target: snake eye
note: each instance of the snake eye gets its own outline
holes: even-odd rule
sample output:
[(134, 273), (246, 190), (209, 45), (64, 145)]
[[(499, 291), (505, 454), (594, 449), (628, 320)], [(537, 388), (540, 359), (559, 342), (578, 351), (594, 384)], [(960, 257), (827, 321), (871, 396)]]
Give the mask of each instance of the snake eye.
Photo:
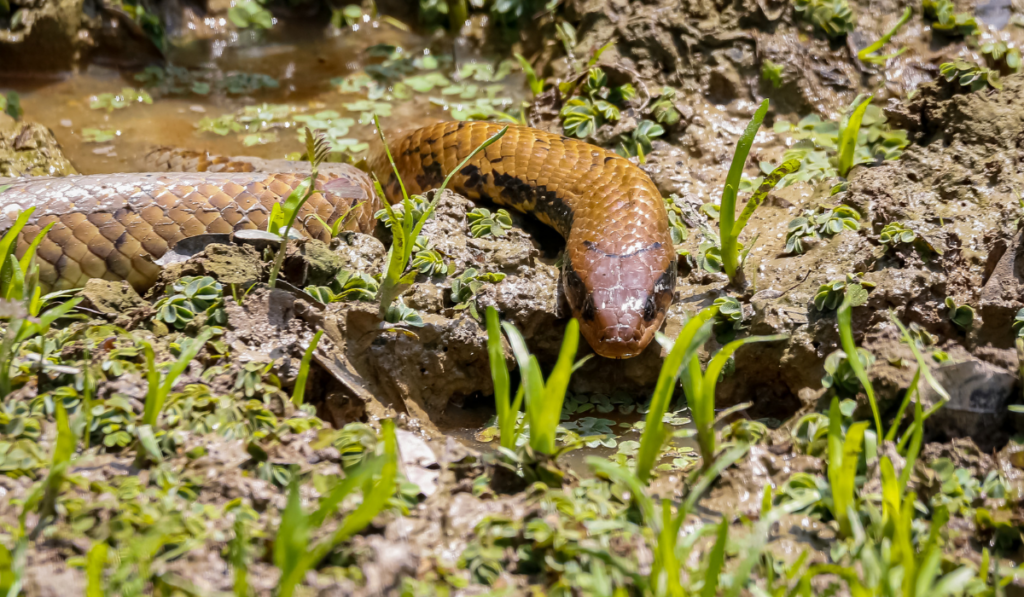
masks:
[(645, 321), (651, 321), (655, 316), (657, 312), (657, 307), (656, 294), (650, 294), (645, 303), (643, 316)]

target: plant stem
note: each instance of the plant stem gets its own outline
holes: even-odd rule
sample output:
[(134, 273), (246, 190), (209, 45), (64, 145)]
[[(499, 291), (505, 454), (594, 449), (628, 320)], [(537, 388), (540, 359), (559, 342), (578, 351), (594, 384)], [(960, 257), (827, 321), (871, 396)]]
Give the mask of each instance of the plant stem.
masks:
[(304, 404), (305, 389), (312, 357), (323, 333), (323, 330), (317, 330), (312, 340), (306, 350), (302, 359), (292, 396), (292, 401), (295, 406), (300, 406)]

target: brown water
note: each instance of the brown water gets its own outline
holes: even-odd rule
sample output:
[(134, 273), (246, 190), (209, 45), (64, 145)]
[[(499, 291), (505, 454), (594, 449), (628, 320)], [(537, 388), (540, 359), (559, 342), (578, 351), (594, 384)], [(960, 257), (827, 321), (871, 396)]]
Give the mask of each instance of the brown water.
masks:
[[(214, 118), (263, 104), (285, 106), (296, 115), (333, 111), (341, 118), (359, 119), (361, 112), (345, 109), (344, 104), (367, 99), (367, 92), (343, 93), (330, 80), (358, 73), (367, 65), (383, 61), (366, 50), (383, 43), (401, 47), (401, 56), (432, 57), (442, 60), (438, 70), (417, 69), (404, 77), (439, 72), (456, 84), (468, 65), (484, 62), (496, 63), (502, 56), (481, 56), (462, 51), (457, 57), (451, 43), (427, 39), (384, 23), (365, 23), (330, 36), (323, 28), (278, 27), (258, 44), (207, 42), (176, 50), (168, 59), (171, 63), (211, 74), (235, 72), (260, 73), (278, 80), (278, 89), (263, 89), (246, 96), (222, 93), (166, 95), (151, 89), (153, 103), (134, 102), (126, 108), (111, 110), (90, 108), (90, 102), (103, 93), (118, 93), (124, 88), (143, 89), (143, 84), (134, 78), (139, 72), (95, 65), (57, 80), (0, 79), (0, 89), (12, 89), (21, 93), (25, 119), (49, 126), (73, 163), (82, 173), (105, 173), (143, 170), (145, 153), (160, 145), (208, 151), (215, 154), (283, 158), (302, 149), (297, 132), (302, 125), (290, 119), (271, 125), (278, 140), (247, 146), (244, 141), (259, 128), (257, 123), (247, 123), (241, 131), (222, 136), (197, 129), (203, 117)], [(449, 109), (468, 102), (439, 94), (440, 88), (402, 98), (393, 97), (395, 80), (377, 89), (386, 93), (380, 100), (391, 105), (390, 116), (381, 117), (385, 132), (392, 133), (451, 118)], [(476, 82), (466, 76), (466, 82), (482, 88), (486, 85), (502, 85), (494, 94), (518, 101), (528, 94), (520, 73), (514, 73), (498, 83)], [(371, 124), (354, 124), (343, 137), (371, 142), (377, 138)], [(112, 131), (113, 140), (97, 142), (87, 138), (86, 128)]]

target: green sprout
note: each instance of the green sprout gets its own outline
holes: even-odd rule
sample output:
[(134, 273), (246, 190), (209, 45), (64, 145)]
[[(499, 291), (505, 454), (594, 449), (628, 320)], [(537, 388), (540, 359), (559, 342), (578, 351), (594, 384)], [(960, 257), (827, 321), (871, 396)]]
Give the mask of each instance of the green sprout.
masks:
[[(852, 307), (863, 305), (868, 299), (868, 292), (861, 284), (853, 283), (847, 283), (845, 290), (845, 295), (837, 313), (837, 323), (842, 349), (848, 355), (858, 354), (858, 350), (853, 337), (851, 318)], [(880, 414), (873, 387), (859, 358), (847, 359), (855, 375), (862, 385), (868, 398), (873, 414), (877, 435), (876, 437), (883, 437), (883, 431)]]
[(677, 203), (678, 196), (674, 194), (664, 199), (669, 221), (669, 227), (672, 240), (674, 246), (681, 245), (689, 236), (688, 228), (683, 220), (682, 209)]
[(490, 367), (494, 388), (500, 447), (511, 450), (515, 448), (517, 440), (522, 431), (521, 427), (517, 426), (518, 415), (524, 398), (526, 385), (521, 382), (514, 399), (510, 404), (510, 388), (509, 373), (505, 360), (501, 337), (501, 328), (497, 311), (489, 305), (486, 310), (487, 346)]
[(719, 309), (715, 317), (715, 323), (713, 327), (716, 337), (721, 342), (731, 340), (737, 332), (743, 330), (746, 326), (743, 325), (744, 317), (742, 305), (735, 297), (729, 296), (716, 298), (713, 304)]
[(815, 295), (813, 301), (815, 308), (820, 311), (832, 310), (837, 308), (845, 296), (847, 289), (853, 286), (870, 289), (875, 287), (874, 283), (862, 280), (863, 273), (857, 273), (855, 274), (846, 274), (845, 278), (820, 285), (818, 291)]
[[(833, 388), (839, 393), (846, 395), (855, 395), (859, 388), (860, 384), (847, 355), (842, 349), (833, 352), (827, 357), (824, 364), (825, 375), (822, 379), (822, 385), (826, 388)], [(862, 368), (869, 368), (874, 364), (875, 356), (865, 349), (857, 348), (857, 355)]]
[(969, 87), (972, 92), (978, 91), (988, 86), (998, 90), (1003, 88), (999, 73), (991, 69), (972, 63), (961, 60), (944, 63), (940, 66), (940, 75), (947, 81), (951, 82), (955, 80), (960, 87)]
[(722, 266), (731, 281), (735, 281), (740, 264), (739, 253), (739, 236), (757, 207), (766, 199), (768, 194), (782, 177), (795, 171), (799, 166), (799, 162), (795, 160), (786, 161), (770, 173), (751, 196), (738, 219), (735, 212), (738, 188), (744, 165), (758, 130), (767, 112), (769, 103), (766, 98), (758, 109), (738, 142), (728, 174), (722, 196), (720, 212), (721, 252)]
[(223, 304), (223, 298), (222, 285), (209, 276), (202, 277), (182, 277), (166, 289), (167, 296), (163, 297), (154, 304), (157, 320), (172, 325), (178, 329), (184, 329), (199, 313), (206, 313), (210, 315)]
[(764, 59), (762, 63), (761, 74), (762, 79), (772, 85), (773, 88), (777, 89), (781, 88), (784, 83), (783, 76), (785, 73), (784, 66), (780, 64), (777, 64), (768, 59)]
[(540, 78), (528, 60), (520, 54), (516, 53), (513, 55), (520, 64), (523, 71), (527, 78), (528, 85), (533, 95), (536, 96), (543, 92), (544, 80)]
[(486, 208), (479, 207), (467, 213), (467, 218), (470, 224), (470, 233), (473, 238), (480, 238), (485, 236), (504, 237), (507, 230), (511, 228), (512, 222), (509, 212), (503, 209), (499, 209), (493, 214)]
[[(336, 547), (368, 526), (378, 514), (384, 510), (395, 491), (398, 472), (398, 447), (393, 420), (386, 419), (381, 422), (384, 451), (383, 455), (371, 457), (358, 466), (347, 471), (345, 477), (322, 497), (318, 509), (311, 513), (303, 513), (297, 476), (292, 476), (286, 508), (281, 515), (281, 521), (273, 547), (273, 563), (282, 571), (276, 593), (277, 597), (292, 597), (308, 572), (314, 568)], [(334, 514), (348, 496), (360, 488), (363, 492), (363, 499), (359, 506), (342, 519), (337, 527), (316, 544), (311, 543), (311, 532), (317, 530)]]
[(662, 136), (666, 130), (658, 123), (646, 119), (639, 122), (637, 128), (630, 133), (622, 135), (616, 152), (625, 157), (638, 157), (641, 163), (644, 163), (647, 155), (653, 151), (652, 139)]
[(663, 87), (660, 95), (649, 105), (649, 111), (654, 116), (656, 123), (666, 126), (671, 127), (677, 124), (682, 117), (676, 108), (673, 101), (677, 92), (672, 87)]
[(979, 32), (976, 20), (972, 14), (964, 12), (955, 14), (955, 6), (953, 0), (922, 0), (925, 17), (932, 21), (931, 25), (934, 30), (950, 35), (957, 35), (964, 36), (975, 35)]
[(895, 52), (887, 55), (876, 56), (875, 53), (881, 50), (884, 45), (890, 41), (893, 36), (909, 21), (913, 13), (912, 9), (908, 5), (896, 24), (878, 40), (862, 49), (857, 53), (857, 57), (860, 61), (878, 65), (884, 65), (887, 60), (898, 56), (907, 51), (906, 47), (901, 48)]
[(965, 329), (971, 327), (974, 321), (975, 315), (974, 309), (969, 304), (957, 305), (952, 297), (947, 297), (944, 302), (945, 306), (947, 307), (949, 320), (958, 326)]
[[(415, 217), (413, 211), (414, 207), (398, 172), (385, 138), (378, 118), (374, 115), (374, 121), (388, 160), (397, 179), (403, 196), (401, 218), (386, 201), (384, 205), (387, 221), (392, 224), (393, 243), (389, 249), (387, 265), (377, 295), (380, 301), (379, 312), (380, 318), (386, 321), (391, 305), (405, 287), (413, 283), (417, 270), (405, 273), (415, 248), (415, 242), (427, 220), (433, 213), (452, 177), (481, 151), (501, 138), (507, 131), (509, 127), (504, 127), (476, 148), (455, 168), (447, 176), (422, 215)], [(374, 184), (379, 197), (386, 196), (379, 181), (375, 179)]]
[(853, 208), (845, 205), (833, 206), (820, 206), (814, 210), (806, 210), (798, 217), (790, 221), (787, 227), (787, 235), (785, 252), (791, 254), (800, 254), (804, 252), (803, 240), (807, 238), (832, 237), (845, 229), (859, 231), (861, 215)]
[(838, 147), (838, 163), (837, 168), (839, 175), (845, 178), (855, 163), (855, 155), (862, 121), (865, 113), (874, 96), (869, 96), (861, 102), (861, 96), (857, 97), (851, 106), (852, 110), (844, 116), (839, 128)]
[(292, 227), (300, 209), (315, 192), (315, 181), (317, 180), (319, 167), (330, 152), (330, 146), (322, 132), (313, 133), (307, 126), (305, 129), (306, 151), (311, 163), (311, 173), (289, 195), (283, 204), (275, 203), (272, 208), (270, 217), (268, 221), (268, 232), (281, 235), (281, 242), (276, 254), (270, 273), (268, 284), (270, 288), (274, 288), (286, 253)]
[(304, 353), (296, 379), (292, 396), (292, 403), (296, 406), (303, 406), (305, 399), (305, 389), (310, 367), (314, 352), (321, 338), (324, 330), (317, 330), (313, 338)]
[(981, 45), (981, 52), (993, 65), (1004, 67), (1006, 71), (1013, 72), (1019, 71), (1021, 66), (1021, 54), (1019, 48), (1008, 46), (1005, 41), (997, 40), (990, 40)]
[(819, 28), (830, 38), (836, 38), (841, 37), (854, 30), (853, 13), (846, 0), (793, 0), (795, 10), (807, 21)]
[[(556, 455), (556, 430), (561, 418), (562, 409), (571, 374), (582, 362), (574, 363), (579, 341), (579, 322), (572, 318), (567, 325), (559, 354), (547, 380), (544, 380), (540, 364), (536, 357), (530, 353), (522, 336), (513, 324), (503, 321), (501, 325), (507, 337), (519, 367), (526, 407), (526, 419), (529, 426), (529, 446), (535, 452), (551, 456)], [(506, 417), (506, 426), (510, 424)]]
[(445, 263), (443, 256), (437, 251), (429, 248), (429, 241), (422, 236), (417, 239), (416, 246), (417, 251), (411, 263), (412, 268), (422, 274), (433, 276), (439, 275), (444, 276), (454, 272), (454, 264)]
[(853, 423), (844, 435), (838, 397), (833, 397), (829, 413), (827, 470), (829, 484), (831, 488), (831, 509), (834, 519), (838, 522), (841, 537), (852, 537), (851, 514), (856, 512), (856, 499), (855, 492), (858, 461), (863, 448), (864, 433), (869, 426), (868, 422)]
[(146, 341), (141, 341), (146, 363), (146, 374), (148, 386), (144, 407), (142, 425), (152, 429), (157, 426), (158, 418), (176, 381), (186, 369), (206, 343), (215, 335), (219, 333), (218, 329), (208, 327), (203, 329), (196, 338), (183, 349), (178, 359), (172, 364), (167, 373), (162, 375), (155, 362), (155, 354), (152, 345)]
[(456, 305), (452, 308), (457, 311), (467, 309), (474, 319), (480, 320), (476, 305), (476, 296), (485, 283), (498, 283), (507, 276), (502, 273), (487, 273), (479, 272), (473, 268), (468, 268), (460, 275), (452, 279), (451, 290), (451, 300)]
[(307, 286), (303, 290), (322, 303), (327, 304), (335, 302), (354, 300), (371, 302), (376, 299), (379, 283), (371, 276), (364, 273), (341, 270), (331, 282), (331, 286)]

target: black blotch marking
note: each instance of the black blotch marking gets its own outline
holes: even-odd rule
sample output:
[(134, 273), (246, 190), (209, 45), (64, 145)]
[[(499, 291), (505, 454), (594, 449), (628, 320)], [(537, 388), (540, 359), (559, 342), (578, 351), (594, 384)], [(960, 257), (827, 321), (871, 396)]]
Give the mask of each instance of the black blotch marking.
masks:
[(484, 179), (487, 175), (481, 175), (480, 170), (476, 165), (466, 165), (460, 172), (463, 176), (467, 177), (463, 185), (466, 189), (472, 189), (478, 186)]
[(555, 191), (550, 191), (543, 185), (535, 185), (509, 174), (493, 172), (494, 185), (502, 188), (500, 202), (508, 204), (526, 213), (525, 205), (534, 204), (533, 211), (547, 215), (556, 229), (566, 237), (572, 225), (573, 214), (572, 210)]
[(671, 303), (673, 297), (677, 276), (677, 266), (674, 258), (672, 261), (656, 282), (651, 293), (645, 302), (644, 312), (643, 316), (645, 321), (649, 322), (653, 320), (661, 309), (667, 308)]
[(416, 182), (421, 190), (425, 190), (437, 188), (442, 184), (445, 176), (441, 165), (433, 153), (429, 154), (421, 154), (421, 168), (422, 172), (416, 175)]
[(575, 271), (570, 261), (566, 259), (563, 269), (563, 287), (571, 307), (579, 312), (584, 321), (593, 321), (596, 316), (596, 311), (592, 295), (588, 293), (580, 277)]
[(123, 232), (113, 243), (115, 249), (120, 249), (124, 244), (127, 240), (129, 236), (127, 232)]
[(611, 161), (617, 158), (614, 156), (606, 156), (604, 159), (604, 163), (606, 164)]

